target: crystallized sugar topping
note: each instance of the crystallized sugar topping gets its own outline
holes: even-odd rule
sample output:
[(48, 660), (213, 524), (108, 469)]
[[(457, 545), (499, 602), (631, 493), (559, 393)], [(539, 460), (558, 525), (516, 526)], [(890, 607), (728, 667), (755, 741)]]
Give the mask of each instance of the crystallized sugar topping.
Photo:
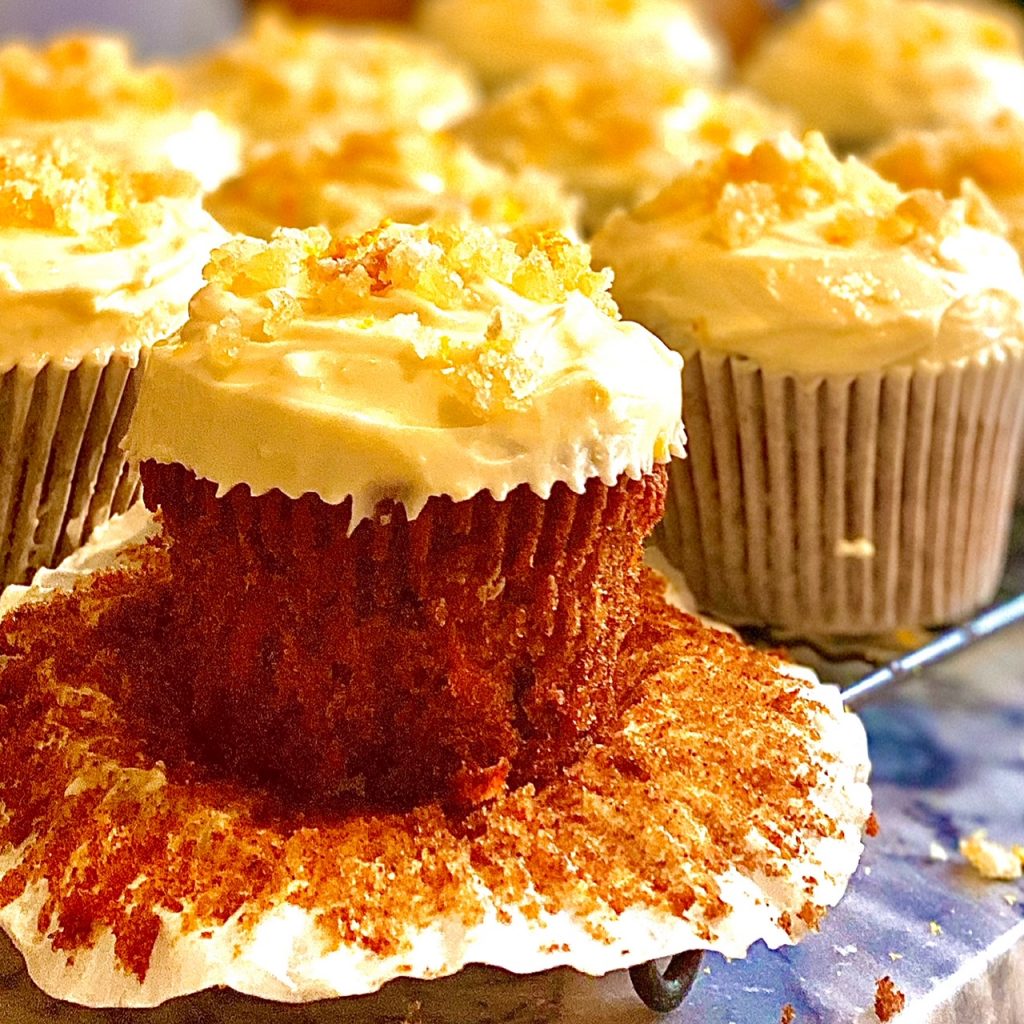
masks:
[(809, 218), (825, 244), (848, 247), (869, 239), (893, 245), (912, 243), (920, 247), (934, 248), (945, 238), (967, 226), (1002, 231), (1001, 221), (977, 191), (950, 201), (937, 192), (922, 190), (905, 193), (855, 158), (837, 159), (819, 133), (811, 132), (800, 142), (788, 135), (758, 145), (748, 153), (727, 150), (716, 160), (704, 161), (633, 213), (640, 222), (666, 217), (711, 215), (711, 237), (731, 249), (753, 244), (779, 224)]
[(198, 194), (198, 183), (188, 174), (167, 169), (162, 171), (131, 171), (121, 163), (88, 146), (64, 140), (46, 139), (36, 141), (0, 140), (0, 228), (31, 229), (83, 236), (89, 249), (100, 251), (138, 243), (164, 216), (157, 199), (193, 197)]
[(57, 120), (104, 116), (126, 108), (134, 108), (150, 112), (164, 112), (174, 104), (175, 90), (169, 77), (160, 69), (144, 69), (132, 67), (130, 51), (122, 40), (102, 36), (69, 36), (56, 39), (42, 51), (22, 43), (13, 43), (0, 49), (0, 118), (19, 118)]

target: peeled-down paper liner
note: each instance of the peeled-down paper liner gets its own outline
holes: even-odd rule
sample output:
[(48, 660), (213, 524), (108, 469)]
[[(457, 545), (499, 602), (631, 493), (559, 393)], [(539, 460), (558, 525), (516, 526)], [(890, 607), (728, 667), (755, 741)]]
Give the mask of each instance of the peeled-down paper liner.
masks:
[[(797, 916), (808, 895), (800, 876), (816, 878), (813, 903), (832, 907), (842, 896), (862, 853), (861, 833), (870, 808), (866, 738), (859, 719), (843, 710), (837, 688), (818, 684), (812, 672), (787, 665), (782, 674), (812, 683), (809, 701), (818, 705), (819, 750), (835, 757), (811, 799), (840, 825), (835, 836), (810, 839), (806, 854), (779, 877), (745, 876), (734, 869), (720, 879), (723, 897), (732, 908), (701, 938), (701, 920), (688, 920), (636, 905), (617, 915), (608, 910), (597, 918), (608, 935), (599, 941), (570, 906), (530, 918), (514, 906), (491, 904), (481, 923), (468, 927), (455, 916), (407, 934), (409, 946), (398, 955), (382, 957), (348, 944), (329, 950), (308, 911), (282, 902), (263, 913), (255, 928), (241, 928), (235, 915), (209, 939), (181, 932), (176, 915), (161, 912), (162, 927), (144, 983), (117, 966), (111, 933), (104, 933), (90, 949), (76, 951), (70, 966), (67, 953), (53, 950), (36, 925), (46, 891), (37, 886), (0, 912), (0, 924), (25, 958), (32, 980), (52, 996), (86, 1005), (143, 1007), (218, 985), (284, 1003), (372, 992), (395, 977), (430, 978), (452, 974), (467, 964), (485, 964), (524, 974), (567, 965), (592, 976), (689, 949), (711, 949), (737, 958), (759, 939), (772, 948), (791, 943), (807, 928)], [(25, 600), (46, 600), (46, 594), (125, 557), (123, 552), (153, 532), (153, 522), (141, 505), (97, 532), (95, 539), (58, 570), (41, 572), (31, 588), (8, 588), (5, 611)], [(0, 878), (20, 860), (18, 850), (0, 851)], [(792, 916), (791, 935), (778, 922), (784, 910)]]
[(711, 353), (689, 355), (683, 373), (683, 399), (688, 438), (688, 458), (672, 463), (667, 514), (657, 533), (658, 544), (683, 572), (700, 608), (733, 622), (775, 626), (805, 633), (866, 634), (955, 621), (993, 598), (1004, 568), (1024, 414), (1024, 353), (997, 347), (980, 356), (944, 367), (909, 366), (848, 376), (806, 378), (762, 369), (751, 360)]
[(36, 370), (16, 365), (0, 376), (0, 561), (1, 583), (25, 583), (35, 568), (56, 564), (87, 539), (97, 525), (128, 508), (138, 492), (138, 473), (127, 465), (119, 446), (135, 405), (139, 370), (128, 356), (114, 355), (108, 363), (89, 359), (70, 369), (51, 362)]

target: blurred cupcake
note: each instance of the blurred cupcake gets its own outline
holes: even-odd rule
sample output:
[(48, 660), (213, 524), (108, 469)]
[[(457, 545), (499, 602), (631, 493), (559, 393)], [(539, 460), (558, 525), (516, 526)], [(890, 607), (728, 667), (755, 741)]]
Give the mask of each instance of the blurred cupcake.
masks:
[(240, 136), (209, 111), (183, 105), (169, 70), (156, 67), (134, 67), (126, 44), (120, 39), (102, 36), (69, 36), (56, 39), (41, 50), (17, 41), (0, 48), (0, 136), (19, 138), (49, 137), (57, 134), (120, 151), (137, 166), (169, 164), (194, 174), (205, 188), (214, 188), (239, 168)]
[(487, 86), (493, 88), (551, 66), (571, 66), (597, 74), (618, 70), (654, 72), (682, 82), (720, 79), (724, 62), (720, 47), (691, 5), (675, 0), (524, 0), (513, 4), (500, 0), (425, 0), (418, 14), (419, 28), (473, 68)]
[(904, 192), (852, 158), (841, 164), (814, 133), (801, 144), (790, 137), (701, 165), (629, 215), (615, 214), (594, 240), (595, 262), (615, 268), (615, 295), (625, 315), (640, 320), (684, 356), (684, 407), (690, 457), (672, 466), (669, 507), (660, 540), (670, 558), (683, 568), (700, 605), (730, 619), (816, 633), (854, 634), (949, 622), (965, 615), (992, 598), (1002, 573), (1024, 411), (1024, 277), (1015, 251), (998, 231), (998, 219), (978, 194), (951, 201), (932, 191)]
[(511, 174), (476, 157), (467, 145), (443, 134), (401, 131), (350, 134), (333, 143), (292, 142), (252, 161), (245, 171), (207, 198), (207, 209), (230, 231), (269, 239), (278, 226), (301, 228), (322, 225), (337, 234), (361, 234), (386, 218), (413, 225), (436, 219), (470, 220), (502, 230), (526, 227), (535, 231), (553, 230), (577, 234), (576, 200), (563, 192), (555, 180), (535, 168)]
[(268, 243), (245, 239), (216, 250), (180, 340), (156, 351), (125, 448), (142, 464), (146, 503), (161, 509), (176, 582), (171, 644), (190, 684), (195, 732), (234, 770), (320, 798), (349, 790), (400, 807), (433, 798), (473, 804), (511, 784), (545, 780), (581, 753), (621, 711), (629, 696), (612, 679), (619, 647), (637, 616), (642, 545), (664, 508), (665, 462), (680, 449), (678, 359), (640, 326), (622, 322), (584, 248), (552, 234), (521, 250), (483, 229), (393, 226), (353, 239), (332, 241), (326, 231), (284, 232)]
[(106, 153), (64, 140), (0, 141), (0, 316), (3, 320), (2, 421), (5, 438), (0, 465), (0, 571), (4, 583), (24, 582), (36, 567), (53, 564), (84, 540), (98, 523), (126, 508), (136, 491), (137, 475), (126, 467), (119, 446), (135, 402), (141, 352), (181, 326), (210, 250), (226, 236), (203, 210), (196, 180), (180, 171), (144, 172), (129, 170)]
[(289, 19), (270, 9), (257, 13), (243, 34), (205, 55), (181, 72), (182, 85), (197, 103), (206, 104), (241, 129), (248, 145), (308, 137), (332, 138), (355, 131), (375, 131), (398, 127), (437, 130), (471, 111), (477, 100), (476, 87), (470, 76), (432, 44), (396, 27), (345, 27), (310, 21)]
[(1024, 114), (1024, 54), (1021, 47), (1022, 23), (1008, 8), (926, 0), (814, 0), (766, 36), (740, 73), (744, 82), (770, 100), (793, 109), (805, 123), (824, 132), (835, 147), (855, 150), (879, 142), (900, 129), (929, 128), (966, 120), (985, 120), (1004, 108)]
[(595, 231), (615, 207), (630, 207), (649, 196), (698, 159), (717, 153), (722, 147), (749, 148), (762, 139), (794, 126), (791, 118), (742, 93), (719, 92), (654, 76), (553, 70), (509, 87), (458, 126), (457, 132), (483, 156), (517, 169), (539, 165), (557, 176), (585, 199), (585, 228)]
[(1024, 117), (1005, 112), (987, 121), (963, 124), (932, 132), (907, 132), (871, 153), (868, 161), (881, 175), (905, 189), (925, 188), (939, 190), (949, 197), (957, 196), (967, 180), (981, 188), (1007, 223), (1009, 237), (1020, 253), (1024, 253)]

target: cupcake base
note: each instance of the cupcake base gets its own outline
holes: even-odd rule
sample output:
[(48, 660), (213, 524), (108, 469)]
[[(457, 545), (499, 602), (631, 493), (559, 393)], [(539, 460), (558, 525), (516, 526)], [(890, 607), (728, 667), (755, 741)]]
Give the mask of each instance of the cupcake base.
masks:
[(128, 466), (119, 447), (135, 405), (138, 371), (128, 358), (115, 356), (108, 364), (85, 361), (71, 370), (51, 363), (36, 371), (16, 366), (0, 376), (0, 422), (3, 434), (0, 450), (0, 584), (26, 583), (37, 568), (56, 564), (87, 539), (97, 525), (124, 511), (138, 494), (138, 473)]
[(613, 733), (542, 790), (526, 784), (461, 817), (432, 804), (408, 813), (309, 814), (243, 785), (210, 778), (201, 765), (172, 756), (140, 730), (125, 653), (151, 637), (95, 637), (100, 610), (153, 598), (154, 589), (168, 585), (166, 552), (159, 542), (123, 553), (116, 572), (100, 573), (70, 594), (43, 596), (5, 620), (0, 640), (9, 659), (0, 675), (5, 711), (0, 730), (0, 924), (21, 952), (36, 983), (56, 997), (88, 1005), (145, 1006), (217, 985), (289, 1003), (372, 991), (393, 977), (439, 977), (475, 961), (525, 973), (566, 964), (594, 975), (686, 949), (713, 949), (738, 957), (758, 938), (773, 946), (795, 941), (840, 897), (857, 863), (869, 802), (865, 737), (856, 717), (843, 713), (837, 691), (669, 607), (659, 578), (645, 574), (643, 622), (628, 639), (622, 666), (640, 685), (638, 696)]
[(1003, 573), (1024, 418), (1024, 354), (999, 348), (949, 367), (905, 367), (844, 377), (806, 378), (763, 370), (750, 360), (706, 353), (688, 356), (683, 377), (689, 457), (671, 466), (668, 509), (656, 536), (667, 557), (683, 570), (700, 608), (733, 622), (771, 626), (807, 634), (873, 634), (958, 621), (993, 598)]

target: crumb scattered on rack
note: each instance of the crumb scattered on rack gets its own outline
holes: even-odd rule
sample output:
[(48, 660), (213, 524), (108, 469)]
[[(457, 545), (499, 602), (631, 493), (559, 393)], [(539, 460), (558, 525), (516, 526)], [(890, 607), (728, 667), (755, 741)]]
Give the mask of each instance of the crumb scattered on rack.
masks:
[(796, 1018), (796, 1011), (792, 1004), (786, 1004), (781, 1010), (780, 1024), (795, 1024)]
[(1024, 873), (1022, 858), (1024, 851), (1021, 847), (1008, 847), (987, 838), (986, 830), (978, 830), (968, 837), (961, 839), (959, 845), (960, 852), (974, 869), (985, 879), (1006, 881), (1020, 879)]
[(891, 961), (896, 962), (903, 959), (904, 955), (901, 953), (893, 951), (889, 951), (888, 955)]
[(884, 1024), (889, 1021), (904, 1009), (906, 1001), (904, 993), (897, 988), (889, 975), (876, 980), (876, 990), (874, 1004), (874, 1009), (877, 1019)]
[(869, 817), (866, 824), (866, 835), (872, 838), (876, 837), (880, 831), (880, 826), (877, 818), (874, 812), (872, 812)]
[(943, 929), (939, 923), (935, 921), (929, 921), (929, 927), (932, 935), (937, 936), (941, 935), (943, 933)]
[(937, 841), (931, 841), (929, 848), (929, 860), (937, 862), (945, 862), (949, 860), (949, 855), (946, 849)]

